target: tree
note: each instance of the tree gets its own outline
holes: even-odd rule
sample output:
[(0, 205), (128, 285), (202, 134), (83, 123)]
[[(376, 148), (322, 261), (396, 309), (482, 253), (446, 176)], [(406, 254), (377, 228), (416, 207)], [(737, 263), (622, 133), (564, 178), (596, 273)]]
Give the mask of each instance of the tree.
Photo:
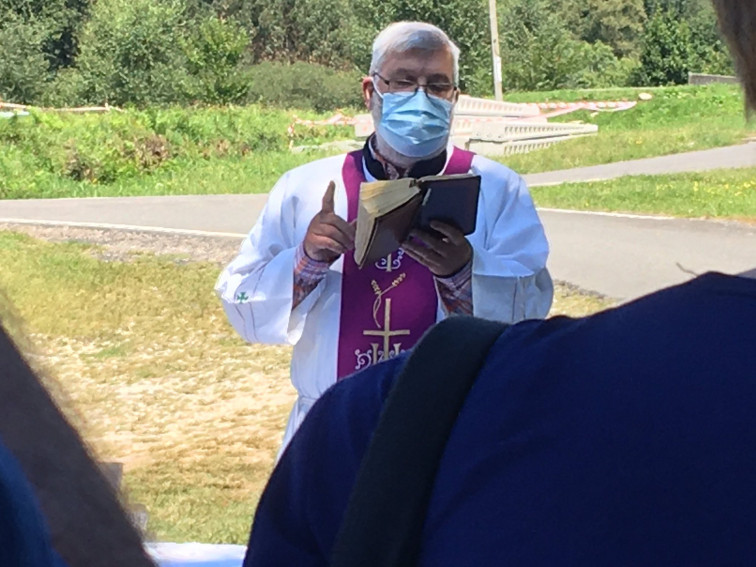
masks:
[(610, 46), (616, 56), (621, 57), (636, 54), (639, 50), (639, 45), (646, 17), (642, 0), (586, 0), (580, 3), (580, 38), (590, 43), (602, 42)]
[(233, 19), (243, 26), (253, 38), (250, 48), (251, 60), (255, 62), (266, 61), (292, 62), (305, 61), (340, 68), (346, 68), (352, 66), (352, 51), (351, 36), (353, 13), (349, 0), (208, 0), (207, 4), (223, 19)]
[(23, 21), (17, 17), (6, 19), (0, 29), (0, 43), (3, 47), (3, 55), (0, 59), (0, 99), (20, 103), (35, 103), (43, 92), (49, 76), (49, 66), (43, 51), (43, 45), (47, 35), (47, 28), (40, 23), (32, 21)]
[(643, 35), (638, 80), (639, 84), (652, 85), (687, 84), (691, 55), (691, 32), (687, 22), (679, 20), (674, 11), (657, 11), (650, 20)]
[(500, 22), (504, 88), (516, 90), (540, 90), (600, 86), (608, 86), (613, 82), (625, 83), (624, 70), (610, 48), (599, 40), (592, 44), (577, 38), (569, 27), (574, 24), (575, 10), (565, 3), (557, 9), (547, 0), (512, 0), (500, 12)]
[(0, 19), (6, 20), (14, 16), (16, 21), (20, 20), (26, 23), (31, 23), (44, 26), (46, 33), (41, 48), (48, 62), (50, 70), (54, 72), (61, 68), (71, 66), (78, 52), (78, 37), (82, 25), (89, 13), (91, 0), (0, 0)]
[(203, 15), (197, 14), (193, 21), (192, 33), (183, 39), (183, 49), (187, 62), (187, 70), (191, 77), (188, 88), (191, 99), (215, 104), (238, 103), (245, 99), (249, 88), (247, 78), (242, 71), (242, 66), (250, 41), (248, 34), (236, 20), (225, 20), (211, 14)]
[(81, 52), (76, 62), (77, 68), (76, 76), (70, 78), (76, 85), (80, 102), (122, 105), (130, 103), (140, 106), (156, 103), (185, 102), (188, 77), (186, 56), (183, 49), (187, 23), (184, 4), (179, 0), (165, 0), (159, 3), (148, 0), (99, 0), (94, 7), (91, 18), (84, 27), (81, 38)]
[(734, 74), (734, 68), (731, 56), (728, 49), (720, 35), (715, 12), (710, 2), (704, 2), (700, 9), (688, 19), (691, 30), (691, 56), (690, 67), (692, 71), (719, 74)]

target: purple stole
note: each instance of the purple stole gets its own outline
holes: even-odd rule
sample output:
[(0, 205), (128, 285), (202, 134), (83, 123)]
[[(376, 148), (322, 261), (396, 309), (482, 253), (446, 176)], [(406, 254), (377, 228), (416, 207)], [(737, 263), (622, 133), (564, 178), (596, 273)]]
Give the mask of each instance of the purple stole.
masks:
[[(435, 324), (437, 316), (437, 294), (432, 274), (428, 269), (412, 259), (401, 249), (372, 265), (359, 269), (351, 252), (344, 254), (338, 352), (337, 380), (341, 380), (356, 371), (381, 361), (389, 359), (412, 347), (429, 327)], [(362, 150), (347, 154), (342, 171), (348, 201), (348, 223), (357, 217), (360, 184), (365, 181)], [(450, 174), (469, 172), (474, 154), (455, 147), (443, 173)]]

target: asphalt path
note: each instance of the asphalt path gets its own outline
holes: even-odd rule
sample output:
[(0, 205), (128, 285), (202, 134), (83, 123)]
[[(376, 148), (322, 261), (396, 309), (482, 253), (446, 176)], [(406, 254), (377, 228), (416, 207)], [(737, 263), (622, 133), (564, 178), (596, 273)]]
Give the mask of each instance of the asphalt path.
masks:
[[(743, 223), (539, 209), (551, 247), (549, 266), (554, 278), (619, 300), (628, 300), (660, 288), (685, 281), (695, 275), (711, 270), (736, 273), (756, 268), (756, 225)], [(209, 235), (225, 238), (240, 239), (248, 232), (265, 203), (266, 195), (211, 195), (191, 196), (53, 199), (47, 200), (0, 200), (0, 222), (104, 227), (125, 230), (147, 230)], [(715, 169), (719, 167), (756, 167), (756, 146), (747, 145), (565, 171), (558, 175), (554, 172), (525, 176), (530, 185), (609, 178), (629, 174), (651, 174), (681, 170), (688, 163), (688, 170)]]
[(551, 185), (572, 182), (579, 182), (603, 180), (625, 176), (668, 174), (690, 172), (700, 172), (721, 169), (756, 167), (756, 142), (738, 145), (676, 154), (608, 164), (532, 174), (524, 176), (530, 186)]

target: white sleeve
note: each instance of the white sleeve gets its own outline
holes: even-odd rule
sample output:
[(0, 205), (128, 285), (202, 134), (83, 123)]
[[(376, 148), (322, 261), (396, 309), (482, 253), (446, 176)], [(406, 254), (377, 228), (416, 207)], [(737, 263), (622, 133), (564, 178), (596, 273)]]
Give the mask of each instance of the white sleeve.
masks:
[(527, 319), (547, 317), (553, 298), (553, 284), (546, 267), (548, 244), (543, 227), (538, 216), (524, 180), (518, 175), (501, 165), (484, 158), (476, 157), (473, 168), (480, 163), (483, 181), (479, 206), (478, 221), (481, 225), (470, 238), (474, 253), (472, 283), (473, 311), (475, 316), (512, 323)]
[(301, 336), (307, 314), (322, 293), (325, 282), (321, 283), (292, 311), (295, 252), (298, 245), (296, 230), (296, 214), (294, 202), (290, 197), (288, 188), (289, 174), (285, 174), (275, 185), (258, 220), (242, 244), (239, 254), (221, 273), (215, 288), (230, 322), (239, 334), (248, 342), (296, 344)]

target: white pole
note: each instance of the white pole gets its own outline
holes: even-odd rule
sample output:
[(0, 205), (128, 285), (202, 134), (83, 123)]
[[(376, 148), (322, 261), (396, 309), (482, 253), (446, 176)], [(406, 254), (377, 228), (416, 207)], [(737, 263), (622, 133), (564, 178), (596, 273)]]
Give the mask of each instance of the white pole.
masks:
[(496, 4), (496, 0), (489, 0), (489, 12), (491, 36), (491, 40), (493, 67), (494, 84), (495, 100), (500, 101), (503, 99), (502, 94), (502, 81), (501, 62), (498, 32), (498, 21)]

